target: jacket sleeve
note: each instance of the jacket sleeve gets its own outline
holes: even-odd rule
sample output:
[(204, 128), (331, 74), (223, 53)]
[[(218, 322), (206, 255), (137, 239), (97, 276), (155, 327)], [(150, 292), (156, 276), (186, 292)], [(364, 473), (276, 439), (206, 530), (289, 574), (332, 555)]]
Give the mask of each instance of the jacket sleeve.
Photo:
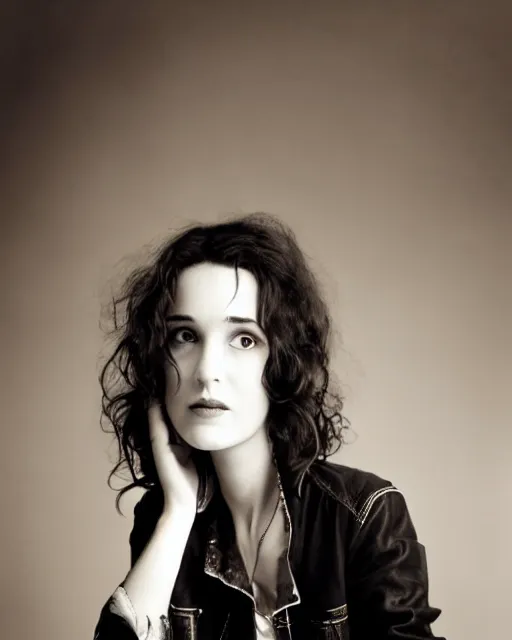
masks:
[[(158, 629), (152, 626), (149, 618), (139, 620), (122, 582), (110, 597), (101, 610), (100, 617), (94, 632), (94, 640), (173, 640), (168, 618), (164, 616), (160, 617)], [(136, 505), (134, 511), (134, 524), (129, 538), (130, 546), (131, 568), (133, 566), (143, 550), (156, 524), (158, 512), (151, 508), (152, 496), (147, 492)]]
[(347, 579), (347, 601), (351, 640), (382, 640), (386, 639), (415, 640), (430, 639), (447, 640), (441, 637), (432, 635), (431, 624), (440, 616), (441, 610), (430, 606), (428, 602), (428, 575), (425, 548), (418, 540), (404, 497), (394, 486), (387, 486), (371, 493), (355, 518), (353, 542), (348, 552)]

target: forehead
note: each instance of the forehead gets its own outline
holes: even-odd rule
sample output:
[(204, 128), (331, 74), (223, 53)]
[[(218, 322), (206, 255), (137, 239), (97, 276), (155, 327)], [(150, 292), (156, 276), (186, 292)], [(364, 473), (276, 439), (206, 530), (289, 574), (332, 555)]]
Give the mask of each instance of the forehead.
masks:
[(258, 284), (253, 274), (245, 269), (238, 268), (238, 288), (235, 269), (231, 267), (209, 263), (201, 263), (185, 269), (178, 277), (174, 303), (171, 312), (190, 315), (196, 318), (213, 318), (220, 317), (224, 318), (228, 311), (230, 315), (250, 316), (256, 320), (258, 303)]

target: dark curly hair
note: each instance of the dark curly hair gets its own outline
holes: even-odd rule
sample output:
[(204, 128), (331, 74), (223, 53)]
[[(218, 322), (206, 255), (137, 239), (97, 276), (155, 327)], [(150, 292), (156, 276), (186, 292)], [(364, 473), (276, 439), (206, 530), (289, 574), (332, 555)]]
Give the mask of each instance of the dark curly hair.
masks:
[[(270, 214), (254, 213), (229, 219), (219, 224), (188, 226), (154, 252), (150, 265), (136, 268), (125, 281), (119, 296), (113, 299), (110, 314), (114, 324), (110, 333), (117, 339), (115, 349), (102, 368), (99, 379), (102, 391), (102, 415), (100, 421), (103, 431), (113, 432), (103, 427), (103, 418), (107, 418), (117, 439), (119, 459), (109, 476), (109, 487), (112, 477), (123, 467), (128, 467), (132, 482), (117, 492), (116, 509), (124, 492), (138, 486), (146, 488), (159, 484), (150, 442), (147, 409), (152, 398), (162, 401), (165, 387), (165, 365), (167, 360), (176, 367), (170, 351), (165, 319), (168, 303), (174, 299), (178, 277), (183, 270), (198, 263), (209, 262), (235, 268), (238, 286), (238, 268), (246, 269), (254, 275), (258, 284), (258, 320), (269, 341), (269, 355), (264, 369), (262, 382), (269, 398), (268, 428), (276, 459), (292, 471), (304, 470), (317, 458), (325, 458), (338, 450), (343, 443), (343, 431), (349, 423), (342, 415), (343, 399), (339, 392), (330, 392), (329, 363), (329, 344), (331, 336), (331, 320), (318, 283), (310, 269), (291, 229)], [(194, 451), (197, 464), (206, 463), (207, 452)], [(168, 415), (163, 413), (172, 434), (173, 428)]]

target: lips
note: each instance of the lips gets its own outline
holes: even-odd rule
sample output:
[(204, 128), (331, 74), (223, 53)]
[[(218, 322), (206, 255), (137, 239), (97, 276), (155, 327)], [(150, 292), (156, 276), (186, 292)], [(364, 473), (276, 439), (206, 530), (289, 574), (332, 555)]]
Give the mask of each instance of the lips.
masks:
[(217, 409), (228, 410), (229, 408), (223, 403), (217, 400), (210, 399), (206, 400), (201, 400), (191, 404), (189, 408), (192, 409), (198, 408)]

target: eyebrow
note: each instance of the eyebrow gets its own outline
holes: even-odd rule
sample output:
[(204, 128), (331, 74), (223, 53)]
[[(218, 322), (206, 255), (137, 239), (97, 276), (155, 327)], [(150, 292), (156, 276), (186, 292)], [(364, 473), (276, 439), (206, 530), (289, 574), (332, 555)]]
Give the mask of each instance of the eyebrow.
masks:
[[(259, 325), (256, 320), (247, 317), (233, 316), (227, 316), (224, 320), (224, 322), (235, 324), (253, 324), (259, 327)], [(166, 322), (177, 322), (182, 321), (195, 322), (192, 316), (186, 315), (177, 314), (173, 314), (166, 317)]]

